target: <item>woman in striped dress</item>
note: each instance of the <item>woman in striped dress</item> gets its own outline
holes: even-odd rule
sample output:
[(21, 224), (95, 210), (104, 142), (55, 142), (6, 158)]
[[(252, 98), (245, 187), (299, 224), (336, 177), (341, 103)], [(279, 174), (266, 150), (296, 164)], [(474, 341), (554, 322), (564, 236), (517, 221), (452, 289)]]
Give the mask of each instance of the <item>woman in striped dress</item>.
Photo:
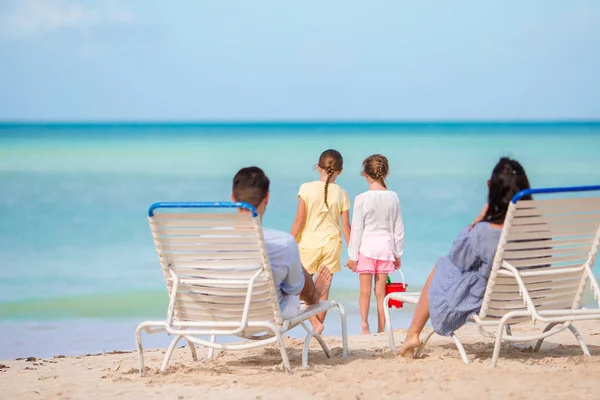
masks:
[(399, 350), (399, 356), (412, 358), (415, 350), (420, 344), (420, 334), (429, 318), (436, 333), (448, 336), (461, 327), (469, 320), (470, 316), (479, 312), (490, 273), (493, 260), (503, 226), (508, 207), (513, 196), (520, 191), (530, 187), (524, 168), (517, 161), (502, 157), (493, 170), (492, 175), (488, 183), (488, 201), (484, 211), (473, 225), (465, 227), (454, 242), (448, 255), (439, 258), (423, 289), (404, 343)]

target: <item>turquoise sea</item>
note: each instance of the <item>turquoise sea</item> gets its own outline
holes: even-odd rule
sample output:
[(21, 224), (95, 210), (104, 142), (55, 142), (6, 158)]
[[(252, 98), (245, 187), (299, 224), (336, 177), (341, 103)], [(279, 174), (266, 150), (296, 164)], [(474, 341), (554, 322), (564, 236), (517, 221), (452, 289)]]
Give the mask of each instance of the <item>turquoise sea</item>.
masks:
[[(43, 356), (134, 349), (134, 327), (144, 319), (163, 318), (166, 313), (166, 294), (146, 218), (147, 207), (155, 201), (220, 201), (229, 199), (231, 179), (239, 167), (260, 165), (272, 180), (272, 197), (264, 222), (267, 226), (289, 231), (294, 215), (299, 184), (318, 178), (313, 168), (322, 150), (336, 148), (344, 155), (345, 169), (338, 182), (353, 197), (367, 188), (359, 173), (363, 158), (378, 151), (389, 158), (392, 170), (387, 184), (400, 195), (406, 232), (403, 268), (410, 289), (419, 289), (437, 258), (446, 253), (459, 230), (476, 216), (486, 200), (486, 180), (500, 155), (514, 156), (526, 167), (533, 187), (600, 184), (600, 123), (439, 124), (302, 123), (274, 124), (89, 124), (0, 124), (0, 359), (28, 356)], [(349, 314), (349, 333), (359, 333), (357, 276), (345, 270), (334, 278), (332, 297), (346, 304)], [(393, 312), (395, 327), (406, 327), (411, 317), (410, 308)], [(339, 334), (338, 321), (333, 312), (325, 334)], [(149, 339), (149, 346), (166, 344), (165, 336)], [(376, 315), (371, 313), (371, 326), (376, 326)]]

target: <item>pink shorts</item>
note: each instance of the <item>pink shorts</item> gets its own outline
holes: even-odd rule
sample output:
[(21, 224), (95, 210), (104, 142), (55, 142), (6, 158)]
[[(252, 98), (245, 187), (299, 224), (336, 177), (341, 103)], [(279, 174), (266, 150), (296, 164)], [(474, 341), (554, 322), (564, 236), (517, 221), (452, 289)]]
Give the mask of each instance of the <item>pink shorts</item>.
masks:
[(370, 258), (363, 255), (359, 253), (358, 258), (356, 270), (355, 272), (359, 274), (389, 274), (395, 272), (395, 266), (393, 260), (379, 260)]

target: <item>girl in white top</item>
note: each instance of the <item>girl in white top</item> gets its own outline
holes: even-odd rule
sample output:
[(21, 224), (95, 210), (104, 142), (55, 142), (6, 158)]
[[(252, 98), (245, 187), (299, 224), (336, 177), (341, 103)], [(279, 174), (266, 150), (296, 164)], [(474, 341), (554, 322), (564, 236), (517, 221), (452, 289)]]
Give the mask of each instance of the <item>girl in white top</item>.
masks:
[(363, 162), (363, 174), (369, 185), (369, 190), (359, 195), (355, 198), (350, 241), (348, 247), (348, 260), (346, 265), (354, 272), (359, 273), (360, 285), (359, 305), (362, 321), (362, 334), (370, 334), (368, 316), (373, 279), (375, 283), (375, 295), (377, 300), (378, 318), (378, 332), (384, 332), (384, 310), (383, 302), (385, 295), (388, 274), (400, 268), (403, 251), (404, 231), (399, 198), (395, 192), (388, 190), (385, 182), (389, 169), (388, 159), (379, 153), (366, 158)]

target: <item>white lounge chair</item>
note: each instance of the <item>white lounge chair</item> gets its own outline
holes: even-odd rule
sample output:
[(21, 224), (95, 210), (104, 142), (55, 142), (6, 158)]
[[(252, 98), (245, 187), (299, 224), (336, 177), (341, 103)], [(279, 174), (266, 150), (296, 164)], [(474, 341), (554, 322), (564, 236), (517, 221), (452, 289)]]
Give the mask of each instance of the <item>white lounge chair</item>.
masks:
[[(348, 352), (345, 312), (341, 304), (334, 301), (322, 301), (317, 306), (303, 306), (298, 316), (286, 320), (282, 319), (271, 268), (263, 237), (260, 220), (253, 206), (243, 203), (156, 203), (149, 208), (148, 217), (157, 252), (169, 295), (167, 318), (162, 321), (145, 321), (137, 327), (136, 338), (139, 355), (140, 373), (144, 375), (144, 362), (141, 337), (141, 332), (153, 333), (163, 331), (175, 336), (167, 350), (160, 370), (164, 371), (176, 345), (182, 338), (187, 340), (193, 359), (197, 360), (195, 344), (209, 348), (207, 359), (212, 357), (214, 350), (244, 350), (278, 342), (285, 370), (291, 374), (291, 367), (283, 339), (287, 332), (298, 325), (302, 325), (306, 331), (302, 360), (304, 368), (308, 368), (308, 353), (310, 340), (314, 337), (329, 358), (330, 353), (322, 337), (314, 332), (306, 322), (311, 316), (336, 307), (341, 315), (343, 351), (342, 357), (346, 357)], [(235, 343), (216, 343), (216, 336), (236, 336), (245, 340)], [(246, 209), (247, 213), (238, 213), (238, 209)], [(209, 336), (211, 340), (204, 340), (199, 336)]]
[[(580, 334), (573, 325), (574, 321), (600, 319), (599, 308), (583, 309), (581, 303), (584, 291), (589, 281), (596, 300), (600, 294), (600, 289), (592, 271), (600, 245), (600, 197), (589, 197), (550, 199), (537, 199), (539, 194), (600, 191), (600, 186), (582, 187), (526, 190), (517, 194), (510, 204), (479, 314), (473, 315), (471, 321), (477, 324), (482, 335), (489, 338), (496, 338), (491, 365), (496, 366), (502, 340), (513, 342), (537, 341), (533, 351), (538, 351), (545, 338), (567, 329), (571, 331), (577, 339), (585, 355), (590, 356), (589, 351)], [(384, 300), (386, 322), (391, 350), (397, 352), (387, 303), (392, 299), (414, 304), (418, 303), (419, 293), (390, 293)], [(524, 335), (513, 335), (510, 326), (528, 321), (539, 321), (548, 325), (542, 332)], [(464, 362), (469, 363), (465, 351), (458, 337), (454, 333), (452, 337)], [(415, 353), (415, 359), (421, 355), (424, 347), (434, 332), (430, 331), (422, 339), (422, 343)], [(521, 200), (525, 195), (536, 194), (535, 200)]]

